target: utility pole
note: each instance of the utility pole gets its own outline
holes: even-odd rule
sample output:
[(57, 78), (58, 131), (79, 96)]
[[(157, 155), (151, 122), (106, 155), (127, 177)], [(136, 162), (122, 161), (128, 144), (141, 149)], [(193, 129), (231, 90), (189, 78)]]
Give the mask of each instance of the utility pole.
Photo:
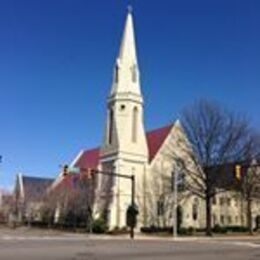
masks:
[(178, 170), (176, 170), (172, 172), (172, 176), (173, 198), (173, 231), (173, 238), (177, 238), (178, 234), (177, 232), (178, 218), (177, 220), (178, 216), (177, 209), (179, 208), (177, 207), (178, 201)]

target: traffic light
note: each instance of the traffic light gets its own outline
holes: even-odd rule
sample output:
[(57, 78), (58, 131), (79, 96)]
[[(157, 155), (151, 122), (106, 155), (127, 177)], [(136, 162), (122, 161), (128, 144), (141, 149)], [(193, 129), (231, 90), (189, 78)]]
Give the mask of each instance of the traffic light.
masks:
[(63, 176), (69, 175), (68, 174), (68, 167), (69, 169), (68, 165), (64, 165), (63, 168)]
[(81, 178), (93, 179), (94, 178), (95, 170), (91, 168), (80, 168), (80, 174)]
[(129, 227), (134, 228), (136, 226), (137, 222), (137, 216), (139, 213), (139, 212), (136, 206), (130, 205), (127, 209), (126, 215), (127, 225)]
[(236, 166), (235, 164), (235, 175), (236, 179), (240, 180), (241, 178), (241, 165), (237, 164)]

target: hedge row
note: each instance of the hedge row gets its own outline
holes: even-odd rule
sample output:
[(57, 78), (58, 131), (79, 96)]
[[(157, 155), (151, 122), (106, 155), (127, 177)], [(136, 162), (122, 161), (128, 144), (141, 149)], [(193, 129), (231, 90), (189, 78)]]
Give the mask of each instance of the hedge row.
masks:
[[(248, 228), (241, 226), (222, 226), (216, 225), (212, 228), (212, 232), (215, 233), (220, 233), (224, 234), (230, 232), (248, 232)], [(140, 229), (142, 233), (152, 234), (155, 233), (171, 233), (173, 232), (173, 228), (171, 227), (161, 227), (151, 226), (149, 227), (143, 227)], [(185, 235), (192, 235), (196, 233), (206, 232), (206, 229), (204, 228), (200, 228), (198, 229), (193, 227), (189, 227), (187, 228), (182, 228), (178, 229), (178, 234)]]

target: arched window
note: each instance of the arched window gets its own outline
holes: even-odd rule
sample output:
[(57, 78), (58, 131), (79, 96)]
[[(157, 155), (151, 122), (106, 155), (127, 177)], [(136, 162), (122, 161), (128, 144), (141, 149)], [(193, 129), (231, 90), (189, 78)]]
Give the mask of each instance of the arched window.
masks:
[(163, 216), (165, 212), (165, 207), (164, 209), (165, 204), (164, 206), (164, 200), (163, 199), (159, 199), (157, 202), (157, 216)]
[(182, 224), (183, 218), (183, 214), (184, 216), (183, 212), (183, 208), (179, 205), (177, 207), (177, 230), (180, 230)]
[(195, 197), (194, 202), (192, 206), (192, 216), (194, 221), (196, 221), (198, 218), (198, 208), (199, 202), (197, 197), (196, 199)]
[(114, 73), (114, 77), (115, 83), (118, 83), (119, 81), (119, 65), (117, 64), (116, 63)]
[(138, 111), (137, 107), (134, 107), (133, 111), (132, 128), (132, 140), (133, 142), (137, 142), (137, 125), (138, 115)]
[(109, 111), (109, 115), (108, 130), (108, 144), (111, 144), (112, 143), (113, 133), (113, 126), (114, 116), (113, 109), (110, 109)]
[(214, 227), (217, 223), (217, 217), (214, 213), (212, 216), (212, 221)]
[(133, 65), (131, 69), (132, 75), (132, 81), (135, 82), (137, 81), (137, 66), (135, 65)]
[(255, 226), (258, 231), (260, 228), (260, 215), (257, 215), (255, 219)]

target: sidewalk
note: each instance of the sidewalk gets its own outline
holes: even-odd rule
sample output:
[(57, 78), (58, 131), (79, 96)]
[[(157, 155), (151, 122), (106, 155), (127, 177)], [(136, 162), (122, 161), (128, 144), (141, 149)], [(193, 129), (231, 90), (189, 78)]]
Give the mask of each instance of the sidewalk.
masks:
[[(130, 240), (129, 234), (119, 235), (96, 234), (78, 233), (70, 232), (61, 230), (45, 229), (34, 228), (26, 227), (19, 227), (15, 229), (11, 229), (6, 227), (0, 227), (0, 238), (42, 238), (73, 239), (110, 240)], [(252, 236), (243, 234), (233, 235), (229, 234), (225, 235), (215, 235), (211, 237), (201, 236), (181, 236), (174, 238), (170, 236), (166, 236), (146, 235), (137, 231), (135, 234), (135, 240), (160, 241), (174, 241), (178, 242), (205, 241), (251, 241), (260, 242), (260, 234)]]

